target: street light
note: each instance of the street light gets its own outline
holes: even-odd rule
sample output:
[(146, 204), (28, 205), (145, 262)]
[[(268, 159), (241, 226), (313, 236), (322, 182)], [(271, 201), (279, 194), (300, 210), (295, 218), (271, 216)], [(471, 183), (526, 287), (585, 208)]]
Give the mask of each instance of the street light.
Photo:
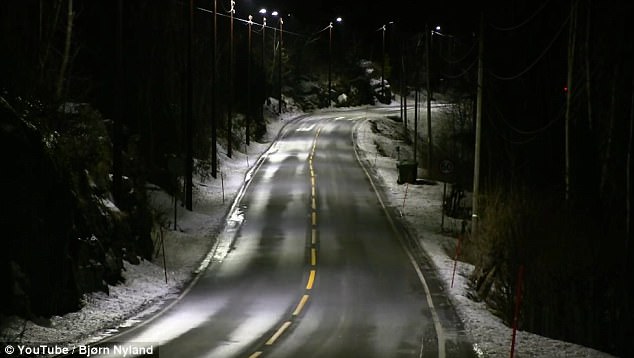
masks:
[(233, 41), (233, 37), (235, 5), (235, 0), (230, 0), (230, 43), (229, 66), (229, 90), (228, 111), (228, 115), (227, 119), (228, 125), (228, 133), (227, 140), (228, 138), (227, 149), (227, 155), (230, 159), (232, 155), (232, 119), (233, 85), (233, 62), (234, 54)]
[[(278, 44), (276, 39), (277, 35), (277, 30), (275, 27), (274, 38), (274, 52), (277, 44), (278, 66), (278, 83), (279, 89), (278, 114), (282, 114), (282, 58), (283, 36), (283, 19), (281, 15), (278, 11), (275, 10), (271, 12), (271, 16), (279, 17), (279, 25), (280, 39)], [(272, 55), (275, 56), (275, 53)]]
[[(386, 97), (385, 90), (385, 77), (384, 79), (385, 73), (385, 33), (387, 29), (387, 25), (384, 24), (380, 29), (381, 31), (382, 29), (382, 66), (381, 83), (382, 95), (384, 101)], [(393, 24), (393, 21), (391, 21), (387, 24)]]
[[(332, 84), (332, 32), (333, 24), (334, 23), (330, 22), (328, 27), (329, 29), (329, 56), (328, 79), (328, 93), (327, 97), (328, 101), (328, 107), (330, 107), (332, 102), (331, 100)], [(338, 17), (334, 20), (339, 23), (343, 21), (341, 17)]]
[[(258, 11), (263, 16), (262, 31), (261, 65), (262, 77), (262, 98), (266, 100), (266, 80), (265, 59), (264, 61), (265, 55), (265, 39), (266, 19), (265, 14), (266, 16), (267, 11), (264, 7)], [(264, 123), (264, 112), (263, 103), (260, 106), (260, 118)]]
[(278, 57), (278, 75), (279, 91), (278, 114), (282, 114), (282, 58), (283, 36), (283, 20), (280, 16), (279, 22), (280, 34), (280, 39)]
[(252, 111), (251, 85), (251, 54), (252, 48), (251, 35), (251, 31), (253, 22), (252, 19), (253, 19), (252, 15), (248, 15), (248, 49), (247, 72), (247, 101), (246, 122), (245, 131), (246, 143), (247, 147), (250, 143), (249, 134), (249, 129)]
[(218, 161), (217, 158), (217, 122), (216, 124), (218, 110), (217, 109), (217, 88), (218, 80), (216, 60), (217, 50), (217, 0), (214, 0), (213, 15), (213, 34), (212, 57), (212, 100), (211, 107), (212, 105), (211, 138), (212, 136), (211, 145), (211, 163), (212, 177), (217, 178)]
[(381, 90), (383, 101), (385, 98), (385, 87), (384, 83), (385, 67), (385, 39), (386, 25), (382, 25), (382, 62), (381, 83)]

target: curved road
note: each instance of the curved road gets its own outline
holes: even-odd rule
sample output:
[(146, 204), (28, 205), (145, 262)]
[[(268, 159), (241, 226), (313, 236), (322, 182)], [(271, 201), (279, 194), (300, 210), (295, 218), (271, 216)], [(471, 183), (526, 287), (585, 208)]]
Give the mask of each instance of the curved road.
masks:
[(407, 251), (407, 235), (380, 198), (370, 177), (358, 161), (352, 139), (353, 128), (367, 112), (358, 110), (317, 114), (303, 117), (288, 123), (279, 138), (257, 164), (237, 202), (207, 268), (196, 279), (185, 295), (151, 320), (113, 337), (108, 341), (161, 344), (157, 349), (162, 357), (473, 357), (471, 346), (462, 333), (461, 325), (429, 266), (424, 263), (424, 255), (417, 255), (416, 248)]

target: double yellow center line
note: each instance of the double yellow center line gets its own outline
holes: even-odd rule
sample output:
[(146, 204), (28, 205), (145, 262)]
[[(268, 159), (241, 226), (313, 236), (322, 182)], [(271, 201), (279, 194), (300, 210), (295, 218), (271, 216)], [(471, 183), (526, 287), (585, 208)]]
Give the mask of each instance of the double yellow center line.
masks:
[[(305, 289), (306, 293), (301, 298), (292, 314), (292, 318), (283, 322), (280, 326), (265, 343), (265, 346), (271, 346), (278, 340), (291, 325), (294, 318), (300, 315), (310, 298), (309, 291), (312, 290), (315, 283), (318, 252), (317, 245), (317, 216), (316, 193), (316, 179), (313, 162), (316, 149), (317, 140), (320, 134), (321, 128), (319, 128), (316, 133), (310, 153), (309, 158), (310, 179), (311, 187), (311, 229), (310, 252), (310, 269)], [(264, 352), (262, 351), (256, 351), (248, 357), (251, 358), (256, 358), (261, 356)]]

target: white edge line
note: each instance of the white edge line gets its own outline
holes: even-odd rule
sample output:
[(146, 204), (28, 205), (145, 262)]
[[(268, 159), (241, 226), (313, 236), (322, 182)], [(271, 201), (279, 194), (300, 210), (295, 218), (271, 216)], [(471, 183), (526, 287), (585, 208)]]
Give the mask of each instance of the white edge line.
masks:
[[(216, 240), (215, 244), (202, 261), (199, 267), (193, 273), (193, 278), (182, 292), (169, 304), (147, 319), (132, 327), (126, 330), (99, 340), (93, 343), (103, 343), (111, 341), (125, 334), (128, 334), (137, 330), (152, 322), (161, 316), (175, 305), (180, 302), (185, 295), (187, 295), (201, 277), (201, 273), (210, 265), (213, 257), (219, 245), (220, 240)], [(236, 196), (230, 209), (225, 217), (230, 217), (236, 209), (241, 200), (252, 181), (253, 175), (261, 166), (272, 150), (277, 141), (288, 133), (286, 131), (286, 126), (306, 116), (299, 116), (288, 120), (280, 130), (268, 149), (260, 156), (254, 166), (245, 173), (245, 180)]]
[(363, 164), (360, 158), (355, 139), (356, 128), (368, 120), (369, 119), (364, 119), (353, 126), (351, 134), (355, 155), (358, 162), (367, 176), (383, 210), (386, 214), (389, 223), (393, 231), (397, 237), (401, 245), (406, 253), (420, 280), (424, 288), (428, 305), (430, 309), (437, 337), (438, 347), (438, 358), (446, 358), (445, 349), (445, 341), (444, 332), (433, 302), (429, 287), (415, 259), (405, 245), (402, 236), (396, 228), (395, 224), (381, 197), (371, 176), (366, 168)]

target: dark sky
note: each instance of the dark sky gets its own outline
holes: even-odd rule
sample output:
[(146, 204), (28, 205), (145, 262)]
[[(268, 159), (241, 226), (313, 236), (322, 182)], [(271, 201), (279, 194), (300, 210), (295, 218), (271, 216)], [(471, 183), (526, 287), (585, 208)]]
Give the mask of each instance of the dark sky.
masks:
[[(410, 32), (418, 32), (424, 29), (426, 22), (433, 26), (440, 25), (444, 29), (454, 32), (469, 33), (473, 31), (473, 24), (477, 23), (478, 13), (474, 5), (466, 6), (464, 1), (449, 0), (427, 1), (408, 1), (404, 2), (356, 0), (337, 1), (333, 0), (311, 1), (281, 0), (248, 0), (237, 2), (237, 16), (246, 18), (250, 12), (256, 15), (258, 8), (277, 9), (286, 15), (290, 14), (293, 19), (305, 25), (312, 24), (315, 28), (324, 27), (337, 16), (343, 17), (347, 31), (364, 32), (370, 32), (393, 20), (402, 30)], [(292, 21), (285, 21), (290, 26), (289, 30), (292, 31)], [(256, 20), (261, 17), (255, 16)]]

